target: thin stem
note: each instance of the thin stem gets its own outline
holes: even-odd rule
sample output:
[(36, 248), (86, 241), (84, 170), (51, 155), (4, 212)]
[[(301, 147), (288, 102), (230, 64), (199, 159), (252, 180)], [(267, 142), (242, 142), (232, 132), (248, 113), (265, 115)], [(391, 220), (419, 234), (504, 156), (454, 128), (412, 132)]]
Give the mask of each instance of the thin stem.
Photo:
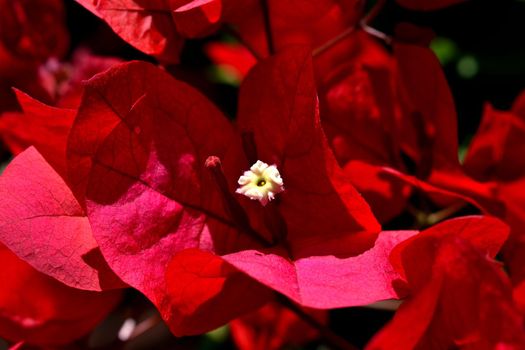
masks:
[(315, 57), (320, 55), (347, 37), (351, 34), (356, 30), (356, 26), (353, 26), (346, 29), (335, 37), (331, 39), (322, 45), (313, 50), (312, 54), (314, 58)]
[(347, 37), (355, 31), (359, 27), (363, 29), (364, 31), (385, 41), (390, 44), (391, 39), (385, 34), (369, 26), (369, 25), (377, 16), (386, 4), (386, 0), (378, 0), (372, 9), (368, 13), (360, 22), (358, 26), (354, 25), (349, 27), (339, 34), (322, 45), (313, 50), (312, 54), (314, 58), (315, 57), (320, 55)]
[(420, 229), (431, 226), (444, 220), (450, 217), (458, 212), (468, 205), (465, 203), (459, 202), (436, 212), (431, 213), (426, 210), (422, 210), (410, 205), (407, 206), (409, 213), (416, 219), (415, 228), (419, 230)]
[(381, 11), (386, 4), (386, 0), (378, 0), (372, 8), (362, 20), (361, 23), (365, 25), (369, 25), (377, 16)]
[(390, 45), (392, 42), (392, 38), (388, 35), (372, 27), (371, 27), (363, 21), (361, 23), (361, 27), (363, 31), (364, 31), (370, 35), (375, 37), (383, 41), (387, 44)]
[(380, 301), (364, 306), (364, 307), (372, 309), (387, 311), (396, 311), (402, 303), (404, 301), (400, 300), (382, 300), (384, 301)]
[(144, 334), (158, 325), (162, 322), (162, 320), (159, 314), (155, 313), (155, 314), (149, 317), (136, 325), (128, 340), (129, 341), (137, 338)]
[(450, 217), (466, 207), (466, 203), (460, 202), (457, 203), (452, 205), (439, 211), (432, 213), (428, 215), (426, 220), (428, 225), (433, 225), (446, 219)]
[(301, 308), (292, 302), (286, 297), (278, 293), (277, 299), (279, 303), (293, 312), (300, 318), (311, 326), (318, 330), (321, 336), (326, 342), (329, 345), (336, 349), (343, 350), (357, 350), (358, 348), (353, 345), (343, 338), (341, 337), (307, 313)]
[(367, 14), (360, 22), (361, 29), (370, 35), (380, 39), (389, 45), (392, 43), (392, 38), (386, 34), (370, 26), (372, 22), (379, 14), (382, 10), (386, 4), (386, 0), (378, 0), (372, 8)]
[(269, 55), (271, 55), (275, 53), (275, 49), (273, 39), (271, 24), (270, 14), (268, 0), (260, 0), (260, 3), (262, 11), (264, 24), (264, 27), (266, 35), (268, 49)]

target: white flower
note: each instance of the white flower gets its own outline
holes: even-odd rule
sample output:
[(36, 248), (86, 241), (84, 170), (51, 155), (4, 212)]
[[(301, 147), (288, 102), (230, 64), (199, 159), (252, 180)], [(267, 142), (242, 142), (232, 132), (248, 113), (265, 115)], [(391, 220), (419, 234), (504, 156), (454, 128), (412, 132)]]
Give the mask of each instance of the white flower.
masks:
[(264, 206), (270, 201), (274, 199), (276, 194), (284, 191), (283, 181), (277, 168), (275, 165), (269, 165), (259, 160), (251, 166), (250, 170), (244, 172), (240, 177), (237, 183), (241, 186), (236, 191), (236, 193), (242, 194), (253, 200), (258, 200)]

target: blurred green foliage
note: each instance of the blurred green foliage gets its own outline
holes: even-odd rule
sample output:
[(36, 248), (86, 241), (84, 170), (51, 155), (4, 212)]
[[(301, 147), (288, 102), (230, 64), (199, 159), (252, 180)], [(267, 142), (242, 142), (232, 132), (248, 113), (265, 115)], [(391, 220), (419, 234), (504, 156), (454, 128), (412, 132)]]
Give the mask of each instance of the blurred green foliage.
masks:
[(434, 52), (440, 61), (443, 66), (457, 60), (459, 54), (459, 50), (457, 46), (454, 41), (448, 38), (442, 37), (436, 37), (431, 43), (431, 48)]

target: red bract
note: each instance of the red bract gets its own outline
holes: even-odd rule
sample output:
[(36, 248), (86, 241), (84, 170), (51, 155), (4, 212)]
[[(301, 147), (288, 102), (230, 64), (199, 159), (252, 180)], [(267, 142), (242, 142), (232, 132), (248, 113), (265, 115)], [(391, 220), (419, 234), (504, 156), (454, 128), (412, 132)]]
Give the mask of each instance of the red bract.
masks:
[(16, 93), (22, 112), (12, 112), (3, 114), (0, 118), (0, 136), (3, 141), (15, 156), (26, 149), (30, 146), (36, 147), (39, 151), (59, 174), (64, 175), (66, 164), (66, 148), (67, 136), (73, 122), (75, 111), (68, 109), (61, 109), (48, 106), (41, 103), (33, 99), (27, 95), (17, 90)]
[(523, 95), (516, 102), (512, 110), (508, 112), (501, 112), (487, 105), (483, 119), (478, 131), (472, 141), (465, 163), (465, 167), (469, 174), (483, 181), (492, 183), (496, 190), (494, 196), (504, 202), (506, 206), (506, 211), (500, 215), (512, 226), (511, 236), (504, 250), (504, 257), (508, 265), (512, 281), (517, 284), (525, 279), (524, 259), (525, 237), (523, 230), (525, 226), (524, 215), (525, 191), (525, 182), (523, 178), (525, 174), (525, 165), (521, 156), (524, 150), (523, 141), (525, 134), (525, 112), (523, 108)]
[(126, 92), (123, 87), (123, 79), (127, 79), (124, 73), (120, 73), (118, 78), (113, 78), (117, 70), (113, 69), (103, 75), (94, 78), (84, 87), (85, 92), (73, 123), (68, 139), (66, 152), (68, 171), (68, 177), (67, 181), (78, 200), (83, 206), (88, 175), (91, 165), (91, 159), (99, 146), (118, 123), (130, 113), (132, 112), (136, 102), (140, 101), (140, 97)]
[[(350, 36), (355, 46), (355, 51), (351, 58), (343, 60), (346, 55), (340, 55), (339, 60), (335, 66), (330, 66), (329, 70), (319, 67), (317, 71), (322, 115), (322, 122), (339, 162), (344, 165), (351, 160), (362, 160), (372, 164), (390, 164), (397, 161), (394, 156), (399, 145), (395, 132), (397, 124), (396, 119), (396, 102), (393, 89), (395, 75), (393, 58), (372, 38), (367, 33), (358, 32)], [(322, 54), (316, 62), (323, 61)]]
[[(459, 205), (466, 201), (494, 215), (501, 215), (504, 209), (502, 204), (495, 195), (497, 190), (493, 184), (480, 182), (466, 175), (458, 160), (457, 124), (454, 103), (441, 67), (436, 57), (428, 48), (416, 45), (397, 42), (393, 47), (399, 73), (398, 83), (400, 104), (402, 116), (394, 129), (395, 139), (399, 144), (399, 151), (406, 155), (414, 164), (414, 176), (404, 174), (404, 168), (400, 160), (400, 154), (397, 154), (397, 161), (383, 164), (398, 170), (379, 168), (368, 170), (370, 172), (376, 171), (378, 177), (384, 179), (395, 175), (401, 180), (415, 187), (417, 191), (427, 194), (436, 203), (441, 206)], [(417, 30), (408, 33), (416, 37), (409, 40), (420, 40)]]
[(400, 214), (406, 208), (407, 200), (413, 190), (407, 184), (381, 167), (357, 160), (351, 160), (344, 166), (344, 170), (353, 184), (359, 190), (370, 205), (374, 213), (381, 222), (386, 222)]
[[(230, 325), (233, 339), (238, 348), (242, 350), (278, 350), (288, 346), (299, 347), (307, 342), (316, 339), (320, 333), (291, 311), (280, 305), (275, 303), (270, 303), (260, 309), (231, 322)], [(324, 324), (327, 320), (327, 313), (324, 311), (309, 309), (304, 310), (319, 322)]]
[(166, 291), (159, 292), (159, 286), (152, 286), (157, 288), (158, 297), (162, 297), (158, 305), (163, 317), (168, 323), (172, 331), (176, 334), (199, 334), (216, 328), (245, 313), (258, 308), (266, 302), (272, 299), (273, 293), (229, 264), (218, 256), (198, 249), (186, 249), (174, 255), (167, 268), (165, 277)]
[[(298, 59), (303, 57), (299, 56), (285, 64), (277, 61), (272, 65), (260, 65), (252, 70), (241, 88), (238, 123), (243, 132), (253, 132), (258, 149), (258, 157), (278, 165), (285, 177), (287, 173), (294, 176), (295, 183), (285, 182), (286, 190), (279, 207), (285, 218), (290, 251), (276, 250), (244, 251), (225, 256), (225, 259), (243, 271), (305, 306), (325, 308), (364, 304), (395, 296), (389, 283), (392, 277), (387, 267), (381, 264), (382, 258), (396, 242), (404, 239), (409, 233), (394, 233), (386, 232), (380, 235), (374, 247), (361, 255), (352, 257), (366, 250), (367, 239), (360, 243), (348, 230), (352, 227), (359, 230), (336, 201), (347, 200), (347, 208), (354, 207), (348, 200), (356, 198), (356, 194), (345, 178), (328, 148), (318, 120), (314, 81), (305, 62)], [(327, 176), (315, 165), (324, 163), (328, 172)], [(301, 74), (295, 76), (291, 75), (290, 65)], [(378, 267), (377, 271), (368, 269), (372, 263)], [(326, 217), (334, 218), (327, 223)]]
[(137, 1), (127, 0), (75, 0), (79, 3), (101, 18), (109, 24), (114, 31), (126, 41), (138, 49), (148, 54), (154, 55), (167, 62), (176, 62), (183, 43), (182, 39), (177, 36), (175, 25), (172, 20), (169, 7), (166, 1), (153, 0), (155, 1), (144, 0)]
[(509, 183), (503, 183), (499, 184), (499, 195), (506, 204), (506, 212), (503, 218), (508, 222), (512, 229), (510, 237), (504, 248), (503, 254), (503, 258), (509, 270), (510, 276), (515, 284), (525, 281), (525, 262), (524, 258), (525, 246), (525, 236), (524, 232), (525, 224), (524, 218), (525, 212), (525, 181), (523, 178), (518, 181), (514, 181)]
[(461, 3), (466, 0), (396, 0), (402, 6), (412, 10), (425, 11), (430, 11), (439, 9)]
[(522, 282), (515, 287), (514, 288), (513, 293), (514, 299), (516, 303), (517, 306), (522, 313), (523, 314), (525, 314), (525, 282)]
[[(318, 67), (318, 83), (320, 87), (320, 95), (323, 126), (339, 163), (344, 166), (345, 172), (370, 204), (374, 212), (382, 222), (387, 221), (400, 213), (404, 208), (410, 189), (395, 177), (382, 173), (378, 167), (386, 165), (401, 169), (405, 168), (400, 156), (400, 125), (398, 96), (394, 88), (397, 77), (393, 58), (366, 33), (358, 32), (350, 37), (355, 46), (355, 52), (349, 61), (346, 54), (330, 59), (331, 65)], [(324, 60), (322, 56), (316, 62)]]
[[(394, 318), (370, 343), (366, 349), (440, 349), (449, 348), (476, 349), (493, 349), (500, 348), (521, 349), (525, 344), (525, 339), (522, 319), (515, 309), (509, 281), (498, 265), (486, 255), (493, 256), (505, 239), (508, 231), (505, 226), (494, 219), (458, 219), (439, 225), (410, 239), (395, 249), (392, 256), (398, 263), (411, 291), (411, 296), (401, 305)], [(480, 240), (479, 233), (485, 235)]]
[[(367, 251), (374, 243), (379, 227), (366, 204), (344, 176), (328, 148), (320, 127), (310, 54), (307, 50), (292, 50), (259, 64), (246, 79), (242, 88), (238, 122), (247, 155), (242, 154), (241, 139), (218, 110), (194, 90), (148, 64), (136, 63), (122, 65), (89, 81), (82, 106), (94, 101), (93, 113), (77, 115), (87, 124), (94, 120), (109, 120), (113, 128), (94, 155), (87, 194), (88, 212), (95, 236), (109, 264), (123, 280), (145, 293), (158, 307), (175, 334), (189, 334), (201, 332), (255, 308), (255, 302), (267, 300), (267, 290), (230, 265), (234, 265), (260, 282), (286, 294), (297, 302), (326, 308), (373, 301), (377, 298), (394, 297), (389, 281), (392, 277), (382, 264), (390, 247), (410, 233), (386, 233), (381, 235), (374, 249)], [(233, 195), (237, 178), (257, 159), (276, 165), (285, 180), (285, 191), (266, 207), (239, 195)], [(236, 278), (246, 280), (237, 287), (255, 290), (249, 299), (235, 297), (239, 291), (231, 281)], [(222, 159), (223, 175), (216, 161), (205, 168), (205, 162), (211, 154)], [(341, 288), (348, 281), (347, 274), (358, 275), (353, 288)], [(328, 271), (331, 277), (321, 284), (314, 281)], [(365, 273), (365, 268), (372, 260), (377, 270)], [(190, 270), (184, 262), (185, 258), (193, 261)], [(359, 289), (360, 283), (377, 290)], [(278, 276), (264, 271), (280, 271)], [(295, 280), (299, 273), (304, 280)]]
[[(171, 311), (172, 305), (177, 296), (169, 294), (170, 279), (184, 280), (186, 275), (179, 273), (172, 275), (169, 271), (178, 271), (177, 262), (191, 259), (190, 252), (177, 261), (176, 253), (186, 248), (198, 247), (217, 250), (230, 250), (250, 239), (239, 234), (222, 207), (222, 202), (215, 185), (204, 167), (204, 161), (211, 153), (220, 156), (224, 162), (238, 168), (240, 145), (234, 138), (233, 129), (217, 109), (200, 94), (185, 84), (174, 80), (165, 72), (145, 63), (132, 63), (117, 67), (89, 82), (72, 136), (92, 129), (103, 129), (108, 136), (95, 157), (88, 190), (90, 221), (102, 250), (110, 265), (121, 278), (147, 295), (160, 309), (167, 321), (180, 328), (180, 315), (185, 309)], [(225, 309), (222, 314), (216, 311), (213, 317), (224, 317), (218, 325), (208, 312), (199, 316), (201, 324), (191, 321), (193, 332), (204, 332), (202, 323), (207, 327), (215, 327), (238, 315), (228, 315)], [(196, 281), (188, 285), (188, 294), (183, 304), (198, 310), (199, 303), (188, 298), (196, 299), (214, 297), (196, 292), (218, 289), (206, 289), (199, 283), (195, 289), (190, 286), (198, 282), (198, 278), (188, 276)], [(214, 283), (209, 274), (215, 274), (219, 284), (221, 279), (236, 272), (217, 257), (217, 268), (209, 273), (205, 282)], [(89, 155), (96, 146), (91, 140), (98, 143), (101, 137), (95, 136), (82, 143), (83, 138), (79, 137), (78, 154)], [(252, 303), (258, 294), (266, 294), (265, 288), (258, 286), (259, 291), (244, 301)], [(174, 328), (178, 334), (191, 330)], [(192, 264), (193, 268), (200, 270), (200, 265)], [(171, 283), (175, 288), (184, 284)], [(238, 176), (236, 169), (230, 177)], [(237, 297), (236, 304), (244, 305)], [(113, 157), (115, 151), (119, 153), (118, 158)], [(194, 259), (200, 259), (197, 251)]]
[[(374, 211), (384, 222), (394, 217), (404, 209), (406, 200), (412, 191), (406, 182), (430, 194), (432, 199), (444, 206), (453, 204), (459, 200), (455, 193), (463, 193), (467, 201), (481, 202), (480, 206), (498, 206), (489, 199), (492, 190), (489, 186), (475, 182), (463, 174), (457, 158), (456, 116), (453, 100), (439, 62), (433, 53), (426, 47), (395, 41), (393, 58), (367, 36), (358, 32), (353, 38), (357, 48), (352, 60), (339, 63), (326, 78), (321, 74), (323, 123), (339, 161), (358, 188), (370, 202)], [(428, 35), (417, 30), (404, 30), (400, 29), (403, 38), (417, 41)], [(407, 168), (403, 155), (414, 164), (416, 178), (406, 177)], [(393, 168), (398, 171), (384, 170), (384, 166)], [(443, 189), (448, 188), (450, 193)]]
[[(241, 87), (238, 117), (237, 121), (242, 135), (253, 135), (256, 151), (247, 152), (251, 164), (258, 158), (270, 164), (275, 164), (282, 174), (288, 174), (289, 178), (285, 184), (286, 191), (277, 205), (286, 222), (287, 238), (292, 245), (292, 249), (303, 249), (299, 246), (301, 241), (318, 244), (317, 252), (323, 251), (322, 246), (330, 246), (336, 240), (347, 239), (354, 240), (353, 252), (359, 253), (371, 246), (379, 227), (368, 206), (343, 174), (329, 148), (320, 124), (316, 91), (312, 68), (311, 53), (307, 50), (292, 50), (254, 68)], [(243, 197), (241, 199), (247, 207), (260, 211), (258, 204)], [(363, 233), (362, 245), (356, 244), (359, 240), (359, 232)], [(293, 255), (300, 258), (301, 253), (297, 251)], [(327, 217), (334, 218), (329, 222), (325, 221)], [(321, 238), (319, 230), (325, 232)]]
[[(361, 38), (361, 50), (350, 63), (346, 62), (333, 72), (334, 79), (324, 79), (325, 92), (322, 101), (326, 112), (323, 121), (339, 161), (345, 165), (345, 169), (359, 188), (371, 202), (373, 210), (385, 221), (394, 217), (401, 211), (410, 192), (407, 184), (413, 185), (427, 194), (440, 205), (447, 206), (466, 200), (494, 213), (501, 212), (501, 204), (493, 200), (493, 188), (488, 184), (481, 184), (466, 176), (460, 166), (457, 155), (456, 114), (453, 100), (439, 62), (433, 53), (426, 47), (395, 41), (393, 58), (365, 36)], [(417, 30), (400, 30), (401, 39), (419, 42), (428, 35)], [(406, 176), (407, 168), (403, 159), (403, 155), (413, 163), (415, 177)], [(398, 171), (386, 170), (384, 166), (393, 168)], [(348, 101), (345, 105), (340, 101)]]
[(394, 52), (399, 73), (399, 81), (404, 117), (402, 127), (402, 145), (405, 152), (416, 162), (418, 169), (417, 176), (422, 179), (426, 179), (434, 169), (441, 170), (447, 167), (453, 169), (460, 166), (457, 156), (458, 143), (457, 138), (457, 120), (454, 102), (441, 66), (434, 53), (426, 47), (408, 44), (399, 43), (394, 46)]
[(498, 111), (488, 104), (485, 107), (483, 118), (476, 134), (469, 147), (468, 153), (465, 162), (465, 168), (469, 175), (483, 181), (511, 182), (520, 178), (525, 174), (525, 161), (520, 155), (524, 148), (522, 138), (525, 133), (525, 111), (519, 112), (519, 99), (512, 111)]
[(38, 270), (53, 277), (69, 286), (89, 290), (99, 290), (123, 286), (111, 271), (100, 254), (98, 247), (92, 235), (89, 223), (82, 209), (61, 177), (34, 148), (30, 148), (13, 159), (0, 178), (0, 240), (11, 250)]
[(501, 200), (496, 197), (497, 187), (495, 183), (481, 183), (467, 176), (462, 172), (441, 173), (433, 178), (434, 182), (433, 184), (410, 175), (405, 174), (391, 168), (381, 167), (375, 169), (380, 177), (388, 177), (392, 176), (412, 186), (419, 194), (428, 196), (439, 205), (460, 208), (467, 202), (487, 213), (498, 216), (504, 214), (505, 210), (505, 205)]
[[(392, 252), (390, 259), (393, 266), (404, 278), (407, 278), (406, 267), (403, 261), (403, 253), (407, 247), (412, 246), (419, 240), (423, 242), (437, 242), (448, 237), (459, 237), (464, 240), (468, 241), (469, 244), (492, 257), (496, 255), (507, 238), (509, 233), (509, 227), (498, 219), (490, 217), (474, 216), (453, 219), (442, 222), (399, 244)], [(421, 271), (425, 270), (424, 261), (428, 264), (432, 263), (432, 255), (421, 261), (418, 267)], [(424, 271), (420, 274), (424, 277)]]
[[(380, 221), (385, 222), (399, 214), (404, 208), (410, 192), (410, 186), (379, 168), (375, 165), (387, 165), (400, 169), (405, 169), (400, 156), (400, 108), (397, 93), (394, 88), (397, 81), (394, 60), (374, 39), (364, 32), (358, 31), (328, 50), (315, 54), (314, 63), (317, 78), (323, 127), (338, 161), (353, 183), (369, 203)], [(289, 22), (286, 34), (314, 45), (321, 45), (321, 39), (308, 32), (302, 32), (304, 24), (323, 16), (325, 6), (330, 14), (337, 14), (341, 9), (332, 2), (326, 0), (317, 13), (314, 9), (303, 8), (300, 13), (294, 15), (294, 22)], [(240, 72), (252, 67), (253, 59), (247, 50), (242, 51), (218, 44), (214, 44), (209, 51), (213, 60), (229, 69), (232, 64)], [(336, 30), (346, 31), (341, 22), (328, 20), (323, 29), (336, 37)], [(281, 32), (276, 39), (279, 43)], [(325, 40), (331, 39), (327, 34)]]
[[(442, 205), (450, 205), (459, 199), (468, 202), (489, 213), (505, 219), (513, 228), (513, 232), (505, 250), (505, 254), (513, 279), (516, 283), (522, 280), (525, 275), (522, 265), (522, 250), (525, 245), (523, 237), (520, 233), (523, 227), (523, 205), (525, 198), (522, 194), (525, 185), (521, 179), (525, 169), (520, 157), (523, 133), (524, 129), (521, 102), (517, 100), (514, 112), (499, 112), (490, 107), (486, 107), (486, 113), (481, 126), (473, 140), (464, 167), (460, 167), (457, 160), (457, 141), (448, 135), (450, 130), (455, 130), (455, 114), (446, 83), (435, 68), (433, 73), (426, 68), (436, 66), (429, 61), (435, 59), (423, 53), (423, 49), (398, 44), (396, 51), (401, 68), (405, 94), (409, 103), (404, 108), (411, 113), (416, 129), (405, 128), (409, 133), (405, 138), (404, 151), (419, 163), (415, 178), (398, 172), (388, 171), (430, 195), (433, 200)], [(427, 62), (424, 70), (419, 64), (423, 62)], [(437, 100), (432, 96), (441, 96)], [(433, 109), (427, 108), (434, 104)]]
[(152, 1), (148, 0), (75, 0), (108, 23), (114, 31), (126, 41), (138, 49), (148, 54), (156, 56), (159, 60), (169, 63), (176, 63), (185, 38), (193, 38), (210, 34), (225, 22), (235, 22), (246, 15), (246, 10), (257, 4), (257, 0), (174, 0), (166, 1), (156, 0)]
[[(323, 309), (352, 306), (366, 305), (381, 300), (397, 298), (398, 295), (392, 283), (398, 277), (396, 272), (392, 269), (388, 261), (388, 256), (394, 246), (416, 233), (415, 231), (385, 231), (380, 234), (373, 248), (357, 256), (352, 257), (327, 255), (290, 259), (285, 252), (277, 250), (247, 250), (224, 256), (224, 259), (245, 273), (285, 295), (304, 306)], [(342, 251), (341, 247), (333, 247), (333, 251)]]
[(0, 293), (0, 336), (11, 341), (23, 341), (27, 344), (32, 344), (41, 346), (66, 344), (83, 336), (93, 329), (112, 309), (120, 299), (120, 292), (104, 292), (100, 293), (84, 291), (68, 287), (50, 277), (38, 272), (11, 252), (5, 247), (0, 245), (0, 261), (2, 265), (0, 272), (0, 278), (4, 281)]

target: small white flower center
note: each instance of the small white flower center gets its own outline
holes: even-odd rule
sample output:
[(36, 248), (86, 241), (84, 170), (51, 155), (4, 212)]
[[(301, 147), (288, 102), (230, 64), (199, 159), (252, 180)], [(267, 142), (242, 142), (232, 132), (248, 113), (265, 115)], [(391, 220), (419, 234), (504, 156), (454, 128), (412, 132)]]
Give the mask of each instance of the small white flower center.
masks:
[(270, 201), (274, 199), (276, 194), (284, 191), (283, 181), (277, 168), (275, 165), (269, 165), (259, 160), (249, 168), (251, 169), (245, 172), (239, 178), (238, 183), (240, 187), (236, 189), (236, 193), (242, 194), (253, 200), (257, 200), (264, 206)]

